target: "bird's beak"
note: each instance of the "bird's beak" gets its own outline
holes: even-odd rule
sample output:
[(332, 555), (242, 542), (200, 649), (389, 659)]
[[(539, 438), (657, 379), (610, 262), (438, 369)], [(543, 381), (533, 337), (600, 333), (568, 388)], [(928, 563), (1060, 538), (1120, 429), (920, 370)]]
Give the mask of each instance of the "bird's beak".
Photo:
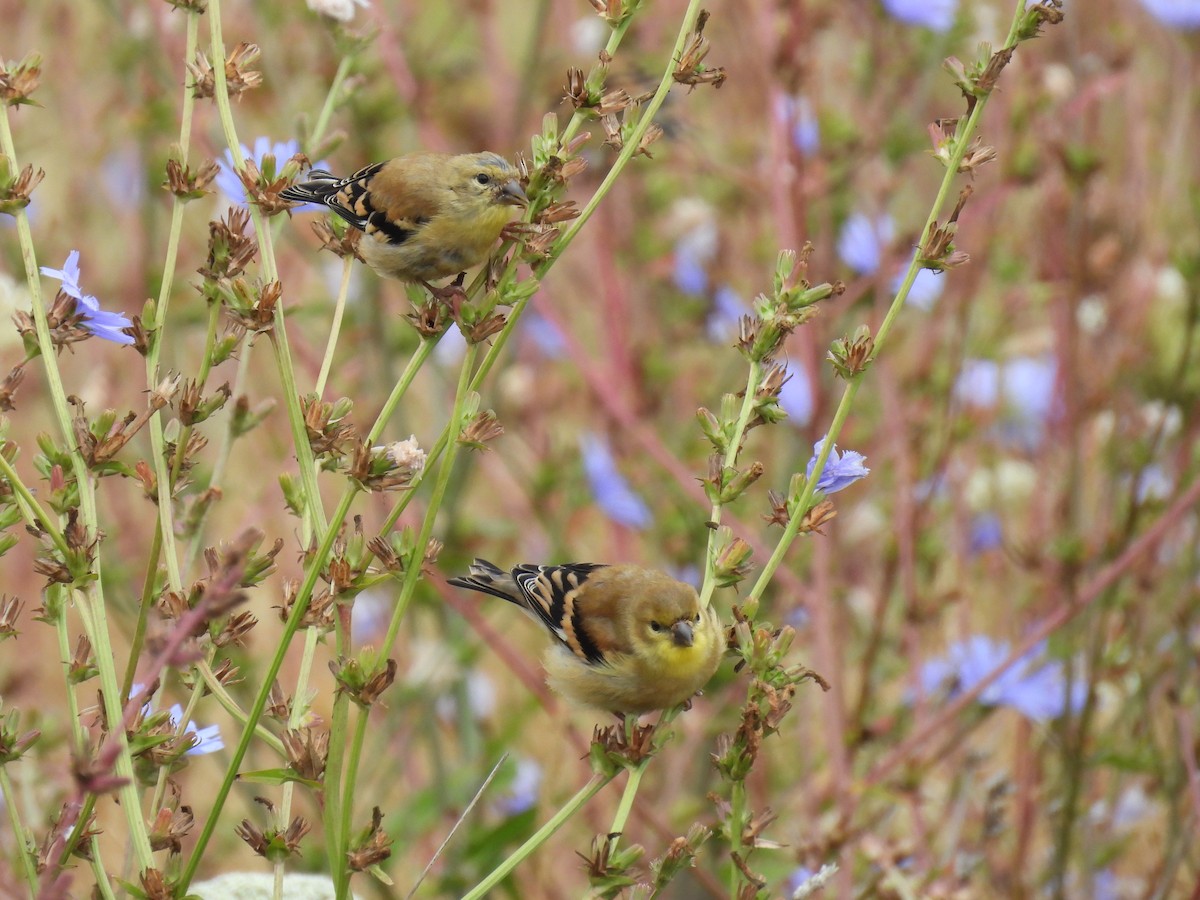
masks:
[(694, 639), (692, 623), (686, 620), (677, 622), (671, 626), (671, 630), (674, 643), (680, 647), (692, 647)]
[(504, 204), (522, 207), (526, 207), (529, 201), (525, 193), (518, 182), (514, 179), (507, 182), (501, 187), (498, 200)]

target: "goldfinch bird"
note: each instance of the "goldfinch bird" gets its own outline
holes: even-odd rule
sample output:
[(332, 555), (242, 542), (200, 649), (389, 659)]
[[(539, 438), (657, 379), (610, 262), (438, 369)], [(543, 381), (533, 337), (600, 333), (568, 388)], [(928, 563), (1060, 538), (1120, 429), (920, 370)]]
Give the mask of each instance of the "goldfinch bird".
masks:
[(711, 679), (727, 647), (721, 622), (712, 608), (702, 609), (695, 589), (660, 572), (631, 565), (572, 564), (556, 565), (519, 565), (507, 573), (486, 560), (476, 559), (467, 576), (448, 579), (450, 584), (500, 597), (514, 603), (550, 632), (555, 641), (544, 657), (549, 686), (567, 699), (587, 707), (618, 713), (636, 714), (673, 707), (690, 699)]
[(528, 205), (515, 168), (499, 155), (489, 152), (460, 155), (421, 152), (366, 166), (345, 179), (318, 168), (308, 172), (308, 180), (280, 191), (281, 198), (297, 202), (322, 204), (364, 234), (358, 248), (365, 262), (382, 276), (423, 284), (438, 294), (427, 282), (460, 273), (485, 259), (504, 228), (513, 218), (514, 208)]

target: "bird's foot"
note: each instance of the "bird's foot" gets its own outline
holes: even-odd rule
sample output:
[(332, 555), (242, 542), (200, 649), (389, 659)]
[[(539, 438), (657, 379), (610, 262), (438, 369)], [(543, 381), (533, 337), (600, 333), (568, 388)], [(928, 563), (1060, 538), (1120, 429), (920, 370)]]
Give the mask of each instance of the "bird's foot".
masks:
[(519, 243), (527, 237), (533, 235), (540, 233), (538, 227), (531, 223), (518, 221), (516, 222), (510, 222), (503, 226), (500, 233), (500, 237), (502, 241), (508, 241), (514, 243)]
[(423, 280), (422, 284), (435, 299), (446, 304), (450, 309), (455, 319), (459, 318), (462, 303), (468, 298), (462, 286), (465, 278), (465, 273), (461, 273), (451, 284), (438, 288)]

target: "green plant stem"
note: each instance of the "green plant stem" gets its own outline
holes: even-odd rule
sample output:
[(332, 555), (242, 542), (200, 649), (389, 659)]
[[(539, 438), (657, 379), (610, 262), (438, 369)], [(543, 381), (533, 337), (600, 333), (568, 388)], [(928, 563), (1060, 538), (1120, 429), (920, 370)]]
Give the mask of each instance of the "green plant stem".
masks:
[(337, 104), (338, 95), (345, 80), (349, 74), (355, 58), (355, 54), (348, 54), (341, 59), (312, 132), (308, 139), (308, 146), (304, 148), (307, 154), (313, 154), (317, 152), (317, 147), (329, 125), (335, 108)]
[(539, 276), (572, 240), (595, 211), (625, 167), (637, 152), (640, 144), (652, 124), (674, 81), (673, 76), (677, 60), (681, 58), (689, 35), (693, 30), (701, 8), (701, 0), (689, 0), (674, 46), (660, 82), (655, 92), (630, 135), (625, 138), (622, 149), (600, 185), (577, 217), (555, 244), (554, 253), (539, 272)]
[[(498, 358), (530, 298), (522, 298), (515, 303), (503, 328), (493, 339), (478, 368), (471, 379), (468, 390), (477, 392)], [(440, 459), (447, 445), (448, 431), (444, 430), (427, 452), (426, 466), (410, 487), (399, 499), (384, 521), (380, 529), (381, 535), (389, 532), (414, 496), (416, 488), (423, 482), (425, 475)], [(387, 418), (382, 412), (368, 438), (372, 442), (377, 441)], [(426, 340), (418, 349), (418, 355), (423, 354), (420, 363), (432, 350), (436, 342)], [(419, 366), (412, 366), (416, 359), (415, 354), (404, 375), (410, 380)], [(389, 407), (395, 405), (391, 396), (384, 409), (390, 417)], [(398, 403), (398, 384), (392, 395)], [(408, 389), (403, 377), (400, 382)]]
[[(193, 690), (189, 696), (187, 705), (183, 710), (175, 730), (175, 736), (179, 737), (185, 734), (188, 725), (203, 695), (203, 690)], [(159, 769), (157, 781), (150, 805), (150, 815), (152, 819), (156, 816), (163, 798), (169, 773), (169, 767), (164, 766)], [(215, 651), (210, 651), (209, 655), (211, 660), (211, 656)]]
[[(160, 379), (159, 364), (163, 342), (165, 324), (175, 277), (185, 200), (176, 195), (173, 199), (171, 221), (159, 295), (154, 307), (154, 321), (150, 324), (152, 335), (146, 359), (147, 383), (152, 389)], [(173, 590), (182, 590), (182, 581), (173, 527), (172, 484), (167, 476), (161, 411), (155, 411), (149, 422), (153, 458), (158, 486), (158, 508), (161, 550), (165, 555), (168, 582)], [(194, 102), (193, 92), (185, 79), (179, 151), (181, 164), (187, 164)], [(186, 18), (185, 62), (189, 62), (196, 56), (200, 14), (189, 11)]]
[[(307, 714), (309, 707), (306, 697), (310, 677), (320, 635), (319, 628), (310, 627), (305, 630), (305, 640), (297, 680), (287, 724), (288, 730), (297, 729)], [(286, 828), (291, 818), (291, 811), (296, 783), (289, 781), (282, 786), (280, 809), (278, 821), (280, 827)], [(285, 862), (282, 858), (274, 862), (275, 879), (274, 900), (280, 900)], [(280, 741), (280, 755), (287, 757)]]
[(342, 854), (341, 862), (332, 866), (339, 896), (348, 895), (351, 872), (348, 867), (346, 856), (350, 849), (351, 832), (353, 819), (353, 800), (369, 717), (370, 709), (366, 707), (356, 706), (356, 722), (349, 754), (343, 788), (343, 801), (341, 805), (340, 837), (339, 844)]
[[(74, 436), (65, 391), (51, 338), (44, 300), (40, 289), (39, 272), (26, 210), (20, 208), (15, 215), (19, 242), (29, 290), (37, 340), (52, 406), (65, 445), (70, 448), (72, 470), (78, 489), (80, 519), (89, 536), (97, 537), (100, 531), (93, 487), (89, 471)], [(109, 635), (102, 584), (100, 559), (98, 555), (93, 563), (93, 579), (88, 582), (86, 591), (79, 591), (80, 600), (78, 605), (85, 622), (90, 622), (95, 628), (87, 634), (94, 648), (107, 722), (121, 722), (122, 703), (115, 671), (115, 661)], [(117, 776), (126, 781), (118, 791), (132, 846), (142, 870), (153, 865), (148, 835), (141, 815), (128, 744), (124, 734), (116, 734), (120, 751), (114, 767)], [(0, 151), (8, 157), (14, 170), (19, 166), (10, 125), (7, 105), (0, 104)]]
[(326, 349), (314, 392), (319, 399), (323, 394), (331, 366), (343, 319), (354, 258), (348, 255), (343, 261), (343, 271)]
[[(306, 429), (286, 332), (282, 302), (275, 304), (273, 329), (270, 334), (298, 462), (301, 482), (305, 497), (305, 519), (318, 537), (323, 534), (327, 526), (316, 475), (316, 466)], [(225, 56), (222, 34), (220, 0), (209, 0), (210, 48), (214, 78), (214, 95), (225, 138), (235, 169), (242, 169), (245, 162), (234, 124), (225, 73)], [(265, 280), (269, 283), (279, 281), (270, 229), (261, 210), (251, 201), (248, 205), (256, 233)]]
[[(202, 660), (195, 665), (195, 669), (202, 679), (206, 688), (228, 714), (244, 726), (248, 725), (249, 719), (247, 712), (243, 710), (216, 677), (208, 661)], [(286, 758), (286, 752), (281, 740), (260, 723), (254, 726), (257, 738), (282, 758)]]
[[(335, 886), (335, 894), (339, 899), (347, 896), (349, 877), (347, 851), (348, 832), (343, 830), (353, 807), (353, 798), (348, 791), (343, 791), (342, 775), (347, 753), (345, 737), (348, 728), (349, 710), (349, 700), (344, 691), (338, 691), (335, 696), (330, 722), (330, 744), (322, 779), (324, 795), (323, 821), (326, 845), (330, 861), (330, 874)], [(350, 762), (351, 768), (357, 768), (357, 759), (351, 758)]]
[[(730, 853), (741, 855), (743, 851), (742, 835), (745, 812), (745, 785), (744, 780), (738, 779), (731, 782), (730, 799), (729, 831)], [(739, 886), (743, 878), (740, 868), (735, 864), (730, 865), (730, 894), (731, 900), (737, 900)]]
[(20, 861), (20, 869), (29, 887), (31, 898), (38, 895), (38, 877), (33, 856), (29, 851), (28, 839), (32, 836), (24, 827), (21, 821), (16, 797), (6, 766), (0, 765), (0, 796), (7, 798), (6, 808), (15, 844), (15, 851)]
[(122, 697), (129, 697), (143, 646), (148, 623), (149, 613), (157, 583), (158, 561), (162, 546), (162, 535), (160, 523), (156, 523), (147, 562), (130, 651), (122, 681)]
[[(936, 226), (937, 220), (950, 194), (962, 162), (990, 95), (986, 94), (978, 98), (970, 114), (956, 131), (954, 149), (947, 162), (945, 173), (902, 282), (874, 337), (872, 359), (877, 357), (906, 301), (910, 290), (922, 266), (921, 249)], [(755, 600), (761, 597), (798, 533), (806, 514), (812, 505), (818, 478), (811, 478), (806, 484), (779, 541), (749, 595), (747, 600)], [(821, 473), (848, 417), (864, 373), (860, 372), (848, 381), (813, 469), (814, 473)], [(1012, 48), (1017, 42), (1017, 29), (1025, 4), (1020, 0), (1004, 48)]]
[(611, 780), (610, 776), (594, 774), (589, 781), (534, 834), (495, 869), (470, 891), (463, 896), (462, 900), (479, 900), (484, 897), (523, 861), (535, 851), (552, 836), (589, 800)]
[(426, 361), (436, 345), (436, 341), (431, 339), (423, 339), (416, 349), (392, 390), (368, 433), (367, 442), (373, 445), (380, 440), (385, 426), (392, 416), (421, 368)]
[(458, 438), (464, 425), (463, 419), (465, 403), (469, 393), (470, 375), (478, 345), (469, 345), (463, 360), (450, 419), (443, 433), (446, 437), (446, 453), (440, 464), (439, 470), (420, 531), (413, 546), (411, 558), (407, 562), (400, 593), (382, 645), (385, 649), (392, 647), (397, 636), (400, 625), (415, 592), (415, 588), (421, 573), (425, 551), (451, 475), (459, 446)]
[(64, 563), (70, 564), (72, 554), (61, 531), (56, 527), (52, 518), (43, 510), (33, 494), (24, 483), (6, 458), (0, 454), (0, 473), (12, 488), (18, 506), (27, 525), (32, 529), (45, 531), (63, 558)]
[[(458, 439), (464, 426), (465, 404), (470, 393), (469, 384), (478, 345), (469, 345), (462, 362), (451, 415), (443, 432), (448, 450), (441, 462), (423, 521), (406, 565), (400, 591), (382, 646), (387, 649), (393, 646), (421, 575), (425, 553), (452, 474), (459, 446)], [(348, 890), (349, 874), (345, 860), (353, 808), (352, 781), (348, 774), (345, 786), (339, 786), (344, 744), (332, 742), (325, 772), (327, 839), (331, 847), (332, 873), (339, 898)], [(340, 693), (335, 701), (331, 732), (336, 735), (345, 733), (348, 699), (347, 695)], [(357, 771), (363, 743), (357, 739), (349, 749), (348, 773)], [(335, 793), (341, 790), (340, 802)], [(373, 429), (371, 440), (376, 440)]]
[[(806, 512), (812, 504), (817, 477), (808, 480), (785, 529), (780, 539), (747, 598), (747, 602), (760, 599), (798, 533)], [(838, 436), (848, 417), (861, 382), (861, 374), (851, 379), (847, 384), (827, 433), (826, 438), (813, 469), (814, 473), (822, 472)]]
[[(581, 109), (575, 111), (567, 125), (563, 130), (559, 142), (560, 148), (564, 148), (569, 144), (585, 121), (593, 118), (594, 114), (587, 110)], [(613, 27), (603, 52), (610, 58), (614, 56), (630, 26), (634, 18), (631, 13), (619, 23)], [(587, 79), (588, 88), (599, 91), (603, 88), (606, 69), (598, 63), (590, 72)]]
[[(325, 531), (317, 551), (309, 563), (304, 578), (274, 654), (263, 676), (262, 683), (248, 714), (247, 725), (240, 736), (226, 772), (214, 798), (211, 810), (178, 882), (177, 890), (183, 894), (193, 878), (218, 822), (222, 810), (254, 734), (254, 727), (260, 720), (272, 686), (281, 668), (287, 650), (307, 609), (323, 565), (333, 547), (337, 534), (336, 527)], [(348, 486), (335, 510), (333, 522), (341, 522), (347, 514), (357, 490), (352, 486)]]
[(609, 830), (610, 837), (610, 851), (615, 851), (630, 814), (644, 774), (652, 757), (646, 757), (635, 766), (629, 769), (629, 773), (626, 784)]
[(109, 876), (104, 868), (101, 855), (97, 852), (99, 848), (99, 837), (93, 836), (90, 841), (89, 851), (90, 857), (89, 864), (92, 870), (95, 883), (95, 888), (102, 900), (116, 900), (112, 887), (109, 881)]
[[(56, 617), (55, 628), (59, 651), (64, 671), (64, 681), (67, 687), (66, 696), (68, 707), (69, 720), (72, 724), (79, 722), (79, 709), (74, 687), (70, 679), (70, 666), (72, 655), (65, 611)], [(76, 748), (86, 746), (86, 735), (77, 729), (72, 729), (76, 731), (75, 738), (77, 742)]]
[[(722, 462), (722, 470), (735, 467), (757, 398), (757, 394), (762, 375), (762, 366), (759, 360), (751, 360), (741, 409)], [(705, 570), (700, 597), (702, 607), (708, 607), (715, 588), (715, 567), (718, 537), (717, 529), (720, 524), (724, 504), (719, 497), (713, 503), (709, 520), (709, 532), (705, 563)]]
[[(182, 590), (182, 581), (173, 531), (171, 503), (174, 478), (164, 478), (164, 436), (160, 411), (155, 411), (149, 422), (153, 457), (158, 485), (158, 522), (153, 536), (131, 648), (122, 685), (122, 697), (128, 697), (144, 640), (149, 607), (156, 583), (158, 564), (165, 545), (167, 552), (168, 580), (174, 590)], [(147, 383), (152, 388), (158, 381), (159, 360), (163, 343), (163, 331), (176, 267), (184, 201), (174, 197), (162, 286), (154, 309), (155, 317), (150, 326), (152, 335), (146, 361)], [(179, 143), (181, 161), (186, 164), (189, 147), (194, 101), (193, 92), (185, 79)], [(189, 10), (187, 16), (184, 62), (195, 59), (198, 40), (199, 14)]]
[[(232, 415), (228, 426), (222, 434), (222, 438), (209, 480), (209, 489), (221, 485), (232, 450), (233, 443), (235, 439)], [(231, 394), (234, 399), (241, 396), (248, 375), (250, 358), (252, 347), (249, 342), (244, 342), (241, 348)], [(204, 520), (207, 516), (207, 510), (195, 524), (195, 529), (190, 541), (184, 566), (185, 570), (190, 571), (203, 546), (204, 530)]]

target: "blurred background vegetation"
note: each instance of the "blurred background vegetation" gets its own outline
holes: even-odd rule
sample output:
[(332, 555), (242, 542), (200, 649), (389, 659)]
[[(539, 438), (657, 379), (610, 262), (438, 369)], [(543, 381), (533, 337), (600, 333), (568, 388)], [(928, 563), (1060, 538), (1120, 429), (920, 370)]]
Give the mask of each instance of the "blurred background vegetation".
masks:
[[(751, 865), (777, 897), (802, 873), (838, 860), (831, 896), (1174, 896), (1200, 880), (1197, 650), (1200, 646), (1195, 498), (1200, 251), (1196, 95), (1197, 3), (1070, 0), (1065, 22), (1018, 50), (986, 112), (980, 134), (998, 157), (975, 174), (956, 243), (972, 261), (944, 276), (922, 275), (838, 442), (866, 455), (871, 476), (836, 497), (837, 519), (794, 548), (764, 600), (764, 617), (797, 629), (790, 658), (821, 673), (832, 689), (805, 683), (749, 781), (750, 807), (777, 815)], [(500, 562), (635, 561), (693, 580), (704, 562), (708, 449), (693, 414), (745, 384), (745, 362), (732, 347), (737, 317), (769, 282), (778, 250), (812, 244), (808, 280), (847, 284), (788, 344), (787, 423), (751, 432), (744, 458), (762, 460), (767, 474), (724, 520), (765, 559), (776, 539), (766, 495), (805, 467), (843, 388), (824, 359), (831, 341), (882, 319), (943, 175), (930, 153), (928, 123), (964, 110), (941, 60), (1002, 42), (1013, 10), (999, 1), (753, 0), (711, 7), (709, 61), (729, 74), (721, 88), (676, 86), (661, 114), (665, 136), (630, 167), (545, 281), (482, 394), (505, 434), (462, 462), (438, 522), (439, 572), (458, 575), (475, 554)], [(567, 121), (566, 69), (592, 67), (609, 29), (585, 0), (372, 0), (341, 25), (295, 1), (224, 4), (225, 44), (258, 43), (263, 81), (233, 105), (241, 142), (304, 140), (349, 50), (353, 67), (317, 158), (339, 173), (410, 150), (525, 152), (548, 111)], [(503, 751), (512, 756), (417, 895), (456, 896), (492, 868), (586, 780), (591, 717), (564, 707), (540, 682), (541, 634), (504, 605), (457, 593), (436, 576), (423, 586), (394, 648), (401, 675), (373, 714), (359, 796), (382, 809), (395, 852), (385, 865), (399, 894), (359, 878), (361, 896), (403, 896)], [(44, 55), (39, 101), (12, 114), (19, 159), (47, 171), (29, 209), (40, 264), (55, 266), (79, 249), (86, 291), (131, 316), (158, 292), (171, 206), (162, 173), (179, 124), (185, 16), (165, 3), (0, 2), (0, 56)], [(0, 649), (0, 697), (44, 733), (35, 752), (10, 769), (26, 823), (44, 829), (71, 784), (61, 667), (52, 631), (32, 619), (43, 581), (31, 572), (33, 541), (23, 540), (0, 561), (0, 584), (26, 603), (19, 640)], [(207, 531), (212, 543), (252, 524), (285, 543), (277, 574), (250, 599), (261, 624), (231, 656), (252, 693), (256, 663), (273, 651), (283, 579), (299, 577), (298, 523), (285, 511), (276, 475), (296, 468), (282, 408), (235, 445)], [(735, 729), (746, 683), (728, 664), (674, 728), (677, 736), (647, 773), (625, 836), (656, 857), (694, 822), (718, 822), (715, 736)], [(357, 268), (326, 398), (351, 397), (355, 421), (370, 424), (417, 343), (403, 287)], [(299, 215), (277, 229), (276, 250), (300, 383), (315, 382), (341, 270)], [(156, 513), (133, 478), (100, 482), (106, 590), (123, 666)], [(565, 899), (588, 890), (581, 854), (606, 830), (620, 793), (610, 786), (509, 880), (508, 897)], [(219, 191), (186, 207), (165, 369), (195, 371), (208, 317), (193, 272), (205, 262), (209, 225), (232, 201)], [(143, 408), (143, 363), (132, 350), (93, 340), (61, 355), (66, 387), (92, 411)], [(685, 3), (663, 0), (638, 11), (607, 82), (640, 95), (661, 77)], [(462, 346), (446, 336), (386, 436), (431, 444), (449, 416)], [(36, 362), (7, 417), (28, 478), (36, 434), (54, 429)], [(241, 785), (206, 856), (201, 875), (261, 865), (232, 831), (263, 787)], [(13, 219), (0, 216), (0, 305), (4, 318), (29, 305)], [(666, 896), (725, 896), (729, 855), (708, 847)], [(382, 586), (356, 598), (355, 644), (379, 641), (394, 591)], [(1042, 627), (1048, 639), (972, 703), (945, 706)], [(205, 790), (224, 770), (222, 751), (196, 758), (175, 778), (201, 818)], [(197, 102), (191, 161), (224, 160), (221, 128), (211, 101)], [(593, 122), (585, 170), (568, 194), (583, 204), (615, 156)], [(255, 348), (243, 390), (252, 406), (280, 395), (270, 355)], [(0, 369), (24, 358), (18, 334), (0, 327)], [(371, 533), (391, 501), (371, 494), (356, 506)], [(102, 841), (121, 848), (120, 818), (101, 804)], [(321, 843), (310, 836), (294, 868), (322, 870)], [(204, 704), (196, 720), (233, 730), (219, 707)], [(14, 870), (0, 860), (0, 893), (18, 895)], [(334, 683), (318, 677), (315, 710), (328, 708)], [(197, 490), (211, 477), (211, 453), (190, 475)], [(150, 452), (143, 435), (125, 453), (130, 464)], [(216, 445), (225, 413), (200, 428)], [(214, 371), (210, 385), (235, 377), (233, 360)], [(15, 845), (6, 821), (0, 851), (11, 862)], [(419, 523), (422, 495), (400, 522)], [(320, 820), (303, 792), (298, 813)]]

